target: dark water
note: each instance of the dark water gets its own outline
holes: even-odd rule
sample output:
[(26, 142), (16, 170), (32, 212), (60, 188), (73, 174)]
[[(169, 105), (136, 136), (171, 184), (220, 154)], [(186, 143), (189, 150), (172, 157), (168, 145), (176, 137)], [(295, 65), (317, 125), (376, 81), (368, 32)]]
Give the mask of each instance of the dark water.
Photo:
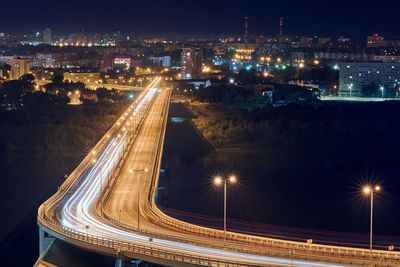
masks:
[[(228, 228), (248, 232), (256, 232), (269, 236), (289, 236), (301, 241), (312, 238), (317, 242), (331, 244), (368, 244), (369, 222), (369, 200), (360, 194), (360, 187), (367, 181), (378, 181), (384, 189), (376, 197), (374, 203), (374, 233), (391, 237), (375, 237), (376, 243), (385, 248), (390, 244), (400, 245), (400, 171), (398, 151), (389, 148), (384, 151), (374, 151), (364, 150), (354, 151), (338, 144), (336, 151), (322, 151), (318, 147), (303, 149), (282, 150), (275, 148), (262, 153), (237, 151), (213, 152), (188, 122), (174, 122), (170, 119), (167, 126), (163, 166), (166, 174), (161, 176), (160, 183), (167, 187), (166, 200), (161, 204), (170, 215), (200, 224), (216, 227), (223, 227), (223, 190), (212, 185), (212, 176), (221, 172), (226, 174), (235, 173), (239, 179), (239, 183), (228, 187), (228, 219)], [(182, 104), (171, 104), (170, 117), (191, 117)]]
[(10, 162), (1, 162), (1, 182), (3, 186), (0, 187), (0, 206), (3, 216), (1, 221), (0, 235), (1, 239), (0, 251), (2, 266), (32, 266), (37, 259), (39, 250), (38, 227), (36, 223), (37, 210), (40, 204), (56, 192), (57, 188), (62, 182), (65, 174), (72, 170), (78, 163), (78, 159), (66, 156), (33, 158), (29, 156)]

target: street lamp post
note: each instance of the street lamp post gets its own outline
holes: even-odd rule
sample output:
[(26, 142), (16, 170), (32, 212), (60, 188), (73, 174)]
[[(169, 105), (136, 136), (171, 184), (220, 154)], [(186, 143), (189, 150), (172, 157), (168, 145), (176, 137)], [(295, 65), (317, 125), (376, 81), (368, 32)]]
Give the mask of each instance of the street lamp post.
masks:
[(384, 86), (380, 86), (380, 88), (382, 95), (382, 100), (384, 96)]
[(352, 94), (353, 83), (349, 84), (351, 85), (348, 85), (349, 93), (349, 95), (351, 98)]
[[(137, 195), (137, 227), (139, 231), (140, 225), (140, 175), (138, 175)], [(129, 169), (129, 173), (138, 172), (148, 172), (148, 169), (146, 168), (144, 169), (135, 170)]]
[(232, 184), (236, 182), (236, 177), (232, 175), (230, 177), (226, 178), (224, 178), (220, 176), (215, 177), (214, 182), (217, 185), (221, 185), (219, 184), (224, 183), (224, 243), (226, 240), (226, 215), (227, 205), (226, 201), (227, 199), (226, 194), (227, 196), (227, 182), (231, 183)]
[(365, 194), (369, 195), (371, 200), (370, 201), (370, 260), (372, 260), (372, 248), (373, 230), (373, 205), (374, 191), (380, 191), (381, 187), (378, 185), (374, 187), (368, 186), (364, 187), (364, 190), (363, 190)]

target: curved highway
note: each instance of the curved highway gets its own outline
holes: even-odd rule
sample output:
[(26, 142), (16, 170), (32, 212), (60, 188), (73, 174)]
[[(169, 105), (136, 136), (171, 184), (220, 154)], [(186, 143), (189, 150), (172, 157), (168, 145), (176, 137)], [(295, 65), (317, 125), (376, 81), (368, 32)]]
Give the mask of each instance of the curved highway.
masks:
[(154, 203), (171, 92), (168, 88), (160, 89), (161, 78), (157, 78), (142, 92), (66, 180), (55, 195), (40, 206), (38, 213), (38, 226), (50, 235), (86, 249), (123, 258), (135, 258), (164, 265), (175, 266), (201, 265), (206, 266), (338, 266), (382, 264), (378, 266), (400, 266), (400, 253), (387, 251), (328, 246), (260, 237), (229, 232), (225, 237), (223, 231), (198, 226), (180, 221), (170, 217), (161, 212)]

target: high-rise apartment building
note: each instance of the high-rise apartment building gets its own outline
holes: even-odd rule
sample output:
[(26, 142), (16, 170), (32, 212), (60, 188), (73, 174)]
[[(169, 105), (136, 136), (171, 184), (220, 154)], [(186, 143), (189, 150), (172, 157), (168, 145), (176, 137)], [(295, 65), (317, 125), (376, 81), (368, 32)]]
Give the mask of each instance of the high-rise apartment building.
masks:
[(329, 44), (331, 40), (329, 39), (331, 38), (325, 38), (319, 37), (318, 40), (318, 45), (322, 45)]
[(17, 58), (19, 59), (13, 59), (12, 62), (11, 72), (12, 72), (11, 78), (15, 80), (26, 74), (30, 73), (30, 60), (28, 59), (21, 59)]
[(345, 63), (340, 63), (339, 66), (340, 70), (339, 75), (339, 92), (341, 96), (359, 96), (362, 88), (369, 85), (374, 84), (377, 86), (381, 87), (385, 90), (398, 89), (400, 82), (400, 63), (365, 62), (349, 62)]
[(349, 43), (350, 42), (350, 38), (349, 37), (341, 36), (338, 38), (338, 43)]
[(51, 29), (47, 27), (47, 28), (44, 29), (43, 34), (43, 43), (46, 44), (51, 44)]
[(182, 52), (181, 53), (181, 71), (182, 79), (186, 80), (191, 79), (199, 79), (202, 69), (202, 50), (199, 48), (183, 48)]
[(301, 37), (301, 46), (305, 46), (308, 47), (312, 46), (313, 42), (313, 38), (311, 37)]
[(379, 36), (378, 34), (373, 34), (372, 36), (368, 36), (367, 39), (367, 47), (372, 48), (376, 48), (385, 46), (385, 44), (383, 36)]

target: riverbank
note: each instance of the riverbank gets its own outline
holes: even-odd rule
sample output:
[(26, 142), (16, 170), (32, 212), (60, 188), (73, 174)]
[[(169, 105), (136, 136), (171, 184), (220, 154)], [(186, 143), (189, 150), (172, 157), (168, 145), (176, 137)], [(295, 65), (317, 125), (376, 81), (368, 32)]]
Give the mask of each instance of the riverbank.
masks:
[[(192, 120), (198, 130), (190, 129), (189, 122), (179, 123), (168, 121), (163, 166), (168, 175), (168, 213), (195, 223), (212, 225), (218, 228), (223, 211), (221, 189), (213, 186), (212, 177), (221, 173), (225, 174), (236, 173), (239, 183), (228, 188), (228, 218), (246, 221), (248, 231), (262, 231), (270, 233), (271, 225), (296, 228), (305, 233), (301, 235), (302, 239), (312, 236), (319, 237), (321, 231), (335, 231), (344, 232), (341, 242), (347, 238), (351, 241), (354, 232), (362, 235), (362, 243), (368, 244), (369, 218), (369, 202), (360, 192), (361, 186), (368, 181), (379, 182), (384, 189), (375, 204), (375, 234), (399, 236), (400, 210), (399, 183), (397, 176), (400, 170), (399, 144), (396, 135), (400, 134), (399, 127), (395, 124), (400, 106), (392, 103), (366, 103), (353, 105), (328, 103), (328, 106), (316, 109), (308, 107), (291, 107), (251, 112), (236, 113), (217, 105), (179, 103), (171, 105), (170, 116), (185, 117)], [(198, 155), (199, 148), (191, 145), (192, 139), (205, 150), (207, 146), (197, 132), (203, 133), (207, 141), (216, 149)], [(244, 228), (230, 221), (227, 228)], [(384, 137), (379, 141), (374, 135)], [(252, 137), (242, 142), (245, 136)], [(384, 120), (377, 119), (385, 114)], [(208, 216), (206, 220), (201, 214)]]

